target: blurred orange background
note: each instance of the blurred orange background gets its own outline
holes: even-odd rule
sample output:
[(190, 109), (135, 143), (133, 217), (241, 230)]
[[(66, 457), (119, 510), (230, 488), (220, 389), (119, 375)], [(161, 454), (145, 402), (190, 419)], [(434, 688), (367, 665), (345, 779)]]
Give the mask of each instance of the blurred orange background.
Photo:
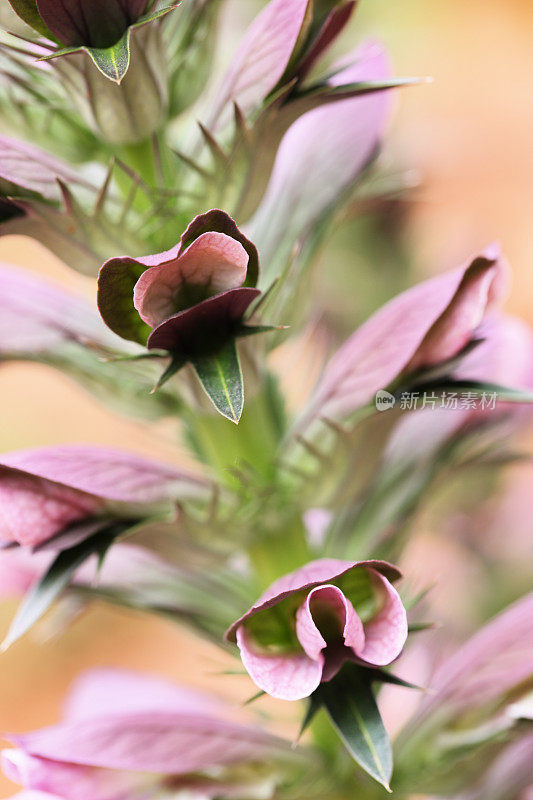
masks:
[[(457, 265), (476, 249), (498, 238), (514, 269), (514, 282), (508, 308), (533, 322), (533, 274), (528, 266), (533, 253), (533, 104), (530, 97), (533, 74), (533, 4), (528, 0), (405, 0), (401, 4), (383, 0), (362, 0), (351, 31), (354, 41), (367, 34), (376, 35), (389, 45), (397, 75), (433, 76), (434, 82), (400, 92), (388, 150), (422, 175), (423, 183), (409, 212), (408, 239), (421, 274)], [(0, 657), (0, 729), (16, 731), (43, 725), (57, 718), (59, 701), (73, 675), (90, 665), (123, 665), (152, 671), (202, 687), (213, 683), (213, 673), (225, 667), (220, 651), (186, 637), (168, 622), (105, 607), (94, 607), (61, 637), (43, 644), (30, 636)], [(3, 424), (0, 431), (1, 450), (71, 441), (93, 442), (130, 448), (168, 460), (180, 460), (182, 455), (160, 429), (155, 434), (144, 425), (116, 417), (64, 377), (40, 366), (10, 365), (0, 367)], [(75, 285), (82, 282), (39, 245), (19, 237), (0, 238), (0, 259)], [(224, 689), (228, 695), (244, 698), (253, 693), (249, 682), (228, 676)], [(249, 18), (252, 4), (245, 0), (234, 0), (227, 9), (236, 19)], [(15, 608), (14, 602), (0, 605), (0, 635), (6, 630)], [(0, 778), (0, 796), (9, 796), (14, 787)]]

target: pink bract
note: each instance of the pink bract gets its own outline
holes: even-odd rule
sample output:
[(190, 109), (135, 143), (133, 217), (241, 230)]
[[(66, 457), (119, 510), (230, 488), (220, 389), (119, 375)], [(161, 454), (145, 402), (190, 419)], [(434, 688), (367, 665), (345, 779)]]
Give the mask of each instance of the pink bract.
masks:
[(8, 776), (29, 790), (49, 792), (66, 800), (112, 800), (116, 798), (161, 796), (171, 778), (173, 785), (187, 787), (189, 775), (194, 785), (200, 773), (218, 769), (217, 787), (224, 797), (224, 777), (219, 768), (285, 756), (290, 758), (290, 747), (283, 741), (257, 728), (231, 722), (224, 718), (227, 713), (221, 702), (191, 690), (174, 686), (158, 679), (122, 671), (98, 670), (88, 674), (76, 683), (68, 699), (65, 718), (61, 723), (32, 733), (9, 737), (17, 747), (3, 752), (3, 767)]
[(2, 508), (0, 523), (0, 541), (14, 541), (27, 546), (37, 545), (47, 540), (72, 523), (102, 514), (107, 510), (115, 510), (126, 515), (138, 514), (140, 509), (154, 508), (175, 498), (183, 491), (195, 491), (203, 485), (202, 480), (172, 467), (128, 453), (92, 446), (78, 446), (74, 445), (25, 450), (4, 454), (0, 459), (0, 501)]
[(419, 284), (396, 297), (380, 309), (347, 340), (332, 358), (326, 368), (304, 417), (307, 421), (316, 416), (337, 417), (347, 416), (370, 401), (378, 390), (388, 387), (400, 374), (431, 366), (454, 357), (473, 339), (484, 317), (501, 299), (507, 284), (507, 269), (497, 247), (492, 246), (460, 267)]
[[(281, 699), (296, 700), (309, 696), (323, 680), (331, 680), (346, 660), (355, 660), (368, 666), (385, 666), (398, 657), (407, 639), (407, 626), (406, 613), (400, 598), (390, 581), (400, 577), (399, 571), (387, 562), (375, 561), (350, 562), (333, 559), (319, 559), (279, 579), (265, 592), (253, 607), (231, 626), (226, 635), (228, 639), (237, 643), (241, 651), (241, 658), (252, 679), (264, 692)], [(268, 613), (269, 609), (296, 595), (300, 601), (294, 609), (286, 610), (289, 615), (286, 623), (294, 628), (296, 639), (294, 648), (284, 652), (271, 652), (254, 640), (253, 630), (248, 623), (257, 615)], [(365, 570), (373, 591), (381, 603), (366, 622), (362, 621), (346, 592), (338, 584), (355, 570)]]

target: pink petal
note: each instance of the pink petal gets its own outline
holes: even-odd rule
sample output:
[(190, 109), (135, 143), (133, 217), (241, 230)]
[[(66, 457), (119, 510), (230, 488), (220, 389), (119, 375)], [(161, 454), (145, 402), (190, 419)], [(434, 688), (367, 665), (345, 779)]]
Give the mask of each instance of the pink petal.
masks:
[(200, 490), (205, 485), (201, 478), (159, 462), (143, 458), (125, 451), (119, 451), (91, 445), (62, 445), (13, 452), (1, 455), (0, 465), (14, 468), (31, 476), (63, 485), (105, 500), (136, 504), (157, 503), (175, 497), (180, 493)]
[[(60, 796), (64, 800), (123, 800), (132, 796), (132, 790), (141, 790), (147, 783), (146, 776), (125, 772), (76, 765), (54, 760), (44, 759), (30, 755), (19, 749), (2, 750), (2, 770), (9, 779), (31, 790), (41, 791)], [(152, 778), (151, 783), (156, 782)]]
[(375, 587), (381, 596), (383, 604), (375, 617), (369, 622), (364, 624), (365, 641), (364, 648), (356, 653), (365, 661), (376, 666), (384, 666), (390, 663), (399, 656), (405, 644), (408, 634), (407, 615), (399, 594), (385, 577), (373, 569), (369, 569)]
[(425, 698), (421, 710), (421, 717), (441, 707), (449, 706), (463, 709), (491, 702), (531, 677), (531, 653), (533, 649), (533, 591), (496, 616), (447, 659), (440, 663), (429, 685), (434, 694)]
[(283, 576), (272, 584), (263, 594), (254, 605), (230, 627), (226, 633), (226, 638), (231, 641), (236, 641), (236, 633), (241, 624), (254, 615), (273, 606), (295, 593), (306, 590), (310, 590), (319, 585), (333, 583), (339, 578), (357, 567), (369, 567), (381, 573), (391, 580), (396, 580), (401, 577), (400, 571), (388, 562), (372, 560), (356, 562), (325, 558), (313, 561), (289, 574)]
[(128, 771), (180, 775), (228, 764), (240, 763), (270, 758), (289, 751), (288, 745), (283, 741), (256, 728), (235, 724), (207, 715), (156, 710), (129, 714), (122, 713), (69, 721), (25, 735), (9, 736), (15, 745), (30, 755), (45, 759), (86, 766)]
[(67, 525), (97, 513), (102, 504), (100, 500), (63, 485), (52, 483), (39, 477), (12, 469), (0, 466), (0, 505), (2, 512), (0, 519), (0, 539), (17, 542), (25, 546), (34, 546), (52, 537)]
[(5, 195), (18, 195), (15, 186), (37, 194), (49, 200), (61, 200), (61, 193), (57, 178), (69, 184), (73, 183), (77, 185), (81, 183), (79, 176), (63, 162), (42, 150), (26, 143), (4, 136), (0, 136), (0, 183), (1, 193)]
[(12, 796), (9, 800), (65, 800), (64, 798), (60, 798), (56, 795), (51, 795), (51, 794), (38, 791), (29, 790), (27, 791), (23, 791)]
[(499, 253), (495, 252), (493, 261), (483, 258), (473, 262), (465, 273), (453, 299), (427, 333), (424, 339), (407, 368), (410, 372), (421, 367), (434, 365), (446, 361), (460, 352), (471, 339), (474, 331), (478, 328), (487, 312), (495, 301), (500, 299), (504, 285), (502, 265), (498, 260)]
[[(382, 134), (390, 102), (390, 92), (384, 91), (336, 102), (308, 112), (299, 118), (289, 129), (281, 142), (267, 190), (255, 215), (249, 224), (251, 238), (259, 247), (263, 264), (268, 264), (279, 248), (280, 236), (294, 231), (294, 237), (302, 233), (360, 174), (377, 148)], [(359, 47), (349, 58), (353, 65), (340, 70), (331, 81), (332, 86), (361, 81), (384, 79), (390, 75), (389, 61), (382, 46), (372, 42)]]
[(296, 631), (298, 639), (304, 650), (309, 657), (315, 660), (319, 658), (322, 651), (327, 645), (314, 620), (313, 613), (313, 606), (317, 603), (323, 603), (328, 605), (334, 613), (342, 626), (344, 643), (348, 647), (361, 652), (365, 643), (365, 635), (362, 623), (353, 606), (340, 589), (332, 585), (324, 585), (311, 590), (302, 606), (298, 610), (296, 616)]
[(457, 377), (497, 383), (501, 385), (517, 388), (529, 389), (533, 387), (533, 333), (531, 327), (521, 319), (507, 315), (493, 315), (487, 317), (476, 333), (483, 341), (461, 361), (454, 373)]
[[(387, 387), (407, 366), (413, 359), (428, 332), (452, 302), (472, 261), (461, 267), (421, 283), (396, 297), (377, 312), (348, 339), (331, 359), (316, 389), (310, 405), (304, 414), (303, 421), (308, 423), (314, 416), (338, 417), (347, 416), (370, 401), (378, 390)], [(493, 250), (478, 258), (495, 259)]]
[(0, 353), (18, 354), (31, 353), (42, 353), (53, 349), (65, 341), (91, 341), (115, 347), (117, 340), (102, 323), (97, 314), (84, 299), (29, 272), (0, 263)]
[(23, 594), (37, 582), (49, 565), (54, 554), (48, 553), (34, 553), (22, 547), (0, 551), (0, 599), (18, 597)]
[(70, 721), (98, 717), (103, 715), (130, 714), (139, 712), (160, 711), (207, 714), (217, 715), (226, 710), (221, 700), (213, 696), (196, 691), (190, 688), (176, 685), (159, 678), (122, 669), (103, 668), (88, 671), (75, 681), (68, 694), (65, 709), (65, 718)]
[(307, 697), (317, 688), (321, 681), (324, 661), (323, 655), (319, 654), (315, 660), (304, 653), (295, 653), (278, 655), (262, 653), (256, 650), (249, 634), (243, 625), (236, 630), (236, 638), (240, 651), (243, 664), (249, 675), (257, 686), (272, 697), (285, 700), (297, 700)]
[(153, 328), (181, 309), (176, 308), (175, 295), (184, 283), (204, 287), (209, 294), (215, 294), (241, 286), (245, 280), (249, 256), (242, 245), (231, 237), (219, 232), (209, 232), (201, 235), (178, 257), (150, 268), (143, 273), (134, 288), (134, 305), (142, 319)]
[(304, 22), (309, 0), (272, 0), (255, 19), (245, 34), (243, 39), (233, 58), (230, 68), (222, 80), (217, 93), (217, 101), (211, 117), (212, 126), (226, 105), (235, 100), (242, 110), (246, 113), (260, 104), (279, 81), (285, 71), (298, 39), (299, 34)]

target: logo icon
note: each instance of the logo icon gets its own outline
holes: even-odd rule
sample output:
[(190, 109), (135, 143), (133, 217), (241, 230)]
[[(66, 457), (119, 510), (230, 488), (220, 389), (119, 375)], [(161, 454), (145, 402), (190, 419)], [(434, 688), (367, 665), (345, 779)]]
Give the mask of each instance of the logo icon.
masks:
[(396, 402), (396, 399), (394, 395), (385, 390), (380, 390), (376, 393), (375, 400), (375, 404), (378, 411), (385, 411), (393, 408)]

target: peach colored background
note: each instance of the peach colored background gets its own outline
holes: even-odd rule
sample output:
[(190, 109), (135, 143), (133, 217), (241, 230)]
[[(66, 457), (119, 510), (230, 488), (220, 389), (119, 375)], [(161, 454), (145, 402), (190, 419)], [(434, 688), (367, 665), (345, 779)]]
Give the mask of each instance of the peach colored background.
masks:
[[(391, 148), (426, 177), (413, 209), (409, 235), (421, 270), (432, 271), (460, 262), (465, 254), (496, 238), (502, 242), (514, 268), (515, 283), (508, 307), (533, 322), (533, 278), (529, 266), (533, 251), (533, 106), (531, 102), (533, 6), (529, 0), (412, 0), (391, 4), (389, 0), (363, 0), (354, 35), (359, 36), (362, 28), (381, 37), (390, 45), (398, 75), (434, 75), (434, 83), (401, 92)], [(105, 664), (128, 665), (202, 685), (211, 683), (215, 671), (223, 668), (223, 658), (215, 648), (191, 640), (168, 623), (117, 609), (94, 607), (63, 636), (43, 644), (29, 636), (0, 658), (0, 730), (22, 730), (55, 720), (59, 701), (70, 679), (84, 666)], [(156, 438), (142, 425), (117, 418), (65, 378), (39, 366), (10, 365), (0, 368), (0, 396), (2, 400), (1, 450), (75, 440), (125, 446), (169, 459), (179, 458), (159, 430)], [(80, 282), (40, 247), (22, 238), (0, 239), (0, 260), (16, 263), (74, 284)], [(249, 682), (228, 676), (224, 689), (238, 698), (252, 694)], [(15, 604), (0, 605), (0, 635), (6, 629)], [(9, 796), (12, 787), (0, 778), (0, 796)]]

